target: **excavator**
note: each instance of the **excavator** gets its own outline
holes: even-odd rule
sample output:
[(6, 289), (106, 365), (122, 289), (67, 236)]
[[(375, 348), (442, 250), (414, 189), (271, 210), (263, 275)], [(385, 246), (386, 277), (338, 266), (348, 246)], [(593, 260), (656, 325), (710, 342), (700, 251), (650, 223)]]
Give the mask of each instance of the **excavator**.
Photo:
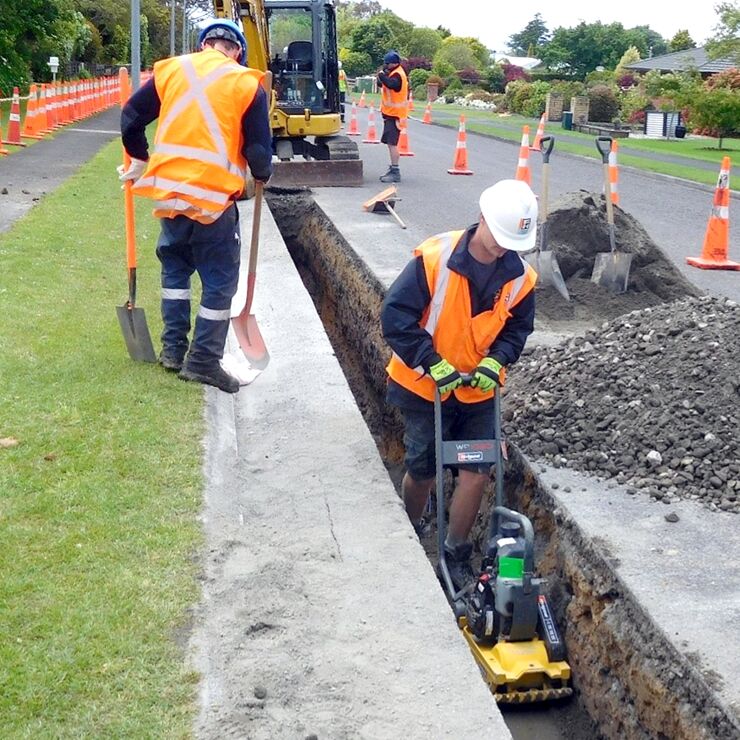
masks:
[(231, 20), (242, 28), (248, 45), (247, 62), (250, 67), (264, 71), (271, 82), (270, 116), (273, 135), (273, 148), (278, 160), (271, 183), (280, 186), (358, 186), (362, 184), (362, 165), (357, 144), (348, 137), (340, 134), (341, 128), (337, 57), (336, 16), (332, 0), (213, 0), (216, 17)]

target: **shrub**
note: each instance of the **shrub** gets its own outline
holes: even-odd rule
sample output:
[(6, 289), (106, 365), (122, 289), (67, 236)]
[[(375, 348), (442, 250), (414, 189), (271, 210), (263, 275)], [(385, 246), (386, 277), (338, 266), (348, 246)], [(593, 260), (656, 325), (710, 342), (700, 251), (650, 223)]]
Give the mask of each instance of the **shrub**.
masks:
[(426, 85), (427, 80), (431, 76), (431, 72), (425, 69), (417, 68), (412, 70), (409, 76), (409, 85), (413, 88)]
[(529, 83), (522, 79), (518, 79), (508, 83), (505, 88), (505, 105), (507, 110), (514, 112), (515, 110), (514, 103), (514, 99), (520, 89), (528, 85)]
[(447, 93), (455, 92), (455, 91), (459, 92), (463, 90), (463, 86), (461, 80), (457, 76), (453, 76), (450, 82), (445, 91)]
[(480, 73), (475, 69), (471, 67), (467, 67), (462, 70), (456, 73), (461, 82), (465, 84), (477, 85), (480, 81), (481, 77)]
[(346, 74), (351, 77), (355, 77), (370, 74), (374, 71), (374, 67), (372, 59), (368, 53), (364, 52), (349, 51), (344, 54), (343, 63)]
[(432, 70), (432, 63), (428, 58), (424, 57), (410, 57), (406, 60), (406, 64), (409, 72), (416, 69), (425, 70)]
[(411, 88), (413, 93), (413, 97), (415, 101), (426, 101), (428, 96), (426, 84)]
[(434, 83), (438, 84), (438, 91), (440, 92), (444, 90), (447, 84), (443, 78), (438, 75), (432, 74), (426, 81), (427, 84)]
[(638, 89), (631, 89), (621, 94), (620, 99), (620, 114), (623, 120), (634, 122), (633, 117), (635, 113), (645, 110), (649, 104), (649, 99)]
[(510, 82), (521, 80), (528, 80), (529, 78), (526, 72), (522, 68), (504, 61), (501, 65), (504, 73), (504, 87), (506, 88)]
[(611, 122), (617, 115), (619, 108), (619, 104), (613, 89), (605, 85), (596, 85), (588, 91), (589, 103), (589, 120), (599, 122)]

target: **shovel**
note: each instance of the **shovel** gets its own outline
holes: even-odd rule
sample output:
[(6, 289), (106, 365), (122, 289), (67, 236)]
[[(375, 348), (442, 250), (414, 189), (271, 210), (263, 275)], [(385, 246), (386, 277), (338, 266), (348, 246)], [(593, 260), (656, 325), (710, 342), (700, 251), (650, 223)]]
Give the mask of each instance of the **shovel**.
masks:
[[(127, 302), (122, 306), (117, 306), (116, 309), (122, 333), (131, 359), (137, 361), (155, 363), (157, 360), (148, 328), (144, 310), (136, 307), (136, 254), (134, 208), (132, 188), (132, 181), (127, 181), (124, 185), (125, 219), (126, 223), (126, 237), (129, 295)], [(124, 168), (128, 168), (130, 160), (127, 154), (124, 154)]]
[(608, 160), (612, 142), (612, 137), (596, 137), (596, 146), (602, 158), (604, 175), (604, 188), (606, 204), (607, 218), (609, 226), (610, 253), (597, 253), (591, 278), (592, 282), (600, 284), (616, 294), (626, 293), (632, 258), (632, 254), (617, 252), (615, 240), (614, 211), (612, 202)]
[(539, 245), (533, 253), (525, 256), (525, 260), (534, 268), (538, 275), (538, 283), (544, 287), (553, 286), (567, 302), (571, 299), (564, 279), (553, 251), (548, 249), (547, 228), (549, 182), (549, 160), (554, 144), (554, 137), (549, 135), (541, 138), (541, 151), (543, 160), (542, 173), (542, 191), (539, 206), (539, 217), (540, 239)]
[(249, 261), (247, 280), (247, 293), (245, 306), (239, 315), (231, 319), (232, 327), (240, 347), (251, 366), (256, 369), (261, 370), (267, 367), (270, 357), (256, 321), (256, 317), (250, 313), (254, 292), (263, 193), (263, 183), (256, 181)]

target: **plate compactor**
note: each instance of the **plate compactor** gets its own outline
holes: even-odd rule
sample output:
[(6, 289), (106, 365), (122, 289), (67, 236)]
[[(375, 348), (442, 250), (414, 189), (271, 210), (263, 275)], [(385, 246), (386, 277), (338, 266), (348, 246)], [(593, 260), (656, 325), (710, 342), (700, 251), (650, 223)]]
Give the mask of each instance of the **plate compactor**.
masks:
[[(442, 415), (440, 394), (436, 392), (434, 405), (436, 461), (436, 507), (439, 561), (438, 572), (458, 622), (484, 677), (499, 704), (518, 704), (563, 699), (572, 695), (570, 667), (565, 659), (565, 647), (541, 586), (545, 581), (534, 577), (534, 534), (532, 524), (527, 517), (503, 506), (503, 465), (505, 450), (501, 429), (501, 407), (499, 393), (495, 395), (493, 439), (446, 441), (442, 439)], [(495, 505), (492, 510), (487, 544), (477, 580), (458, 591), (453, 583), (446, 559), (444, 544), (446, 536), (443, 469), (445, 465), (453, 466), (468, 463), (495, 464)], [(463, 384), (470, 384), (471, 376), (463, 375)]]

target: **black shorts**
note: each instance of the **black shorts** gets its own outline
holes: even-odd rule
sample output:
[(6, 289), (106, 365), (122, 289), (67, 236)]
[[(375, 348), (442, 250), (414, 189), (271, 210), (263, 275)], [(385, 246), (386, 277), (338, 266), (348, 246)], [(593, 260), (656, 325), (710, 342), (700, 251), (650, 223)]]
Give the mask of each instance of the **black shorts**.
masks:
[(398, 126), (399, 119), (392, 117), (386, 117), (384, 114), (383, 119), (384, 122), (383, 127), (383, 132), (381, 138), (381, 142), (385, 144), (394, 146), (398, 144), (400, 133)]
[[(411, 478), (418, 481), (434, 478), (436, 472), (435, 463), (434, 422), (433, 407), (431, 403), (426, 411), (406, 408), (401, 409), (405, 422), (404, 442), (405, 448), (405, 464)], [(442, 405), (443, 439), (449, 440), (492, 439), (494, 435), (493, 427), (494, 419), (494, 407), (492, 402), (484, 402), (473, 404), (462, 404), (451, 399)], [(491, 463), (477, 464), (473, 463), (456, 466), (459, 468), (486, 475), (490, 469)]]

